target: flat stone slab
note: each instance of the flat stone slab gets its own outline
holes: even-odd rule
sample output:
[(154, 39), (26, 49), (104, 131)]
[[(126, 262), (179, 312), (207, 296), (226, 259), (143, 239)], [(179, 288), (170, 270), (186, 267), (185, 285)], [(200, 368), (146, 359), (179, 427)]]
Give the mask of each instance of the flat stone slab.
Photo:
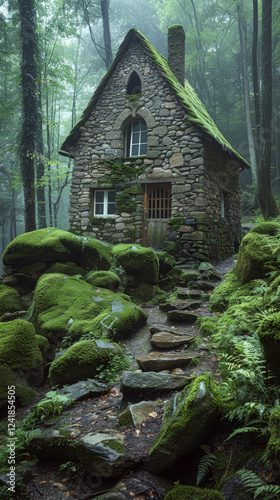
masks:
[(190, 363), (193, 358), (198, 358), (202, 355), (200, 353), (188, 352), (174, 353), (170, 353), (152, 352), (145, 356), (136, 359), (139, 367), (145, 371), (159, 371), (184, 366)]
[(174, 310), (189, 310), (198, 308), (201, 304), (201, 302), (197, 300), (191, 300), (187, 301), (183, 300), (176, 300), (174, 301), (161, 304), (160, 303), (159, 309), (165, 312), (168, 312)]
[(131, 396), (134, 395), (139, 395), (139, 393), (144, 393), (172, 391), (180, 391), (194, 379), (184, 375), (175, 375), (163, 373), (158, 373), (151, 371), (147, 372), (124, 372), (121, 378), (121, 385), (120, 389), (123, 394)]
[(202, 292), (206, 292), (213, 291), (216, 287), (216, 285), (214, 283), (206, 281), (203, 280), (203, 281), (198, 280), (192, 284), (192, 288), (194, 289), (198, 289), (204, 291)]
[(187, 288), (177, 288), (177, 295), (178, 299), (201, 299), (203, 296), (204, 294), (205, 293), (199, 290), (194, 290)]
[(56, 391), (58, 395), (59, 394), (64, 394), (70, 397), (73, 401), (78, 401), (85, 398), (91, 397), (95, 397), (99, 396), (103, 394), (107, 394), (112, 388), (113, 384), (106, 384), (97, 380), (92, 379), (85, 381), (81, 381), (63, 388), (63, 389)]
[(173, 311), (169, 311), (167, 314), (167, 320), (170, 321), (177, 322), (194, 323), (199, 317), (199, 315), (195, 313), (192, 313), (188, 311), (183, 311), (175, 310)]
[(137, 404), (130, 405), (121, 413), (120, 413), (118, 418), (120, 426), (124, 427), (132, 425), (134, 426), (138, 426), (145, 420), (149, 419), (151, 413), (156, 409), (158, 405), (158, 401), (143, 401)]
[(153, 335), (150, 340), (151, 344), (158, 348), (169, 349), (175, 348), (176, 347), (181, 346), (191, 341), (194, 337), (195, 336), (187, 335), (178, 335), (167, 332), (158, 332)]

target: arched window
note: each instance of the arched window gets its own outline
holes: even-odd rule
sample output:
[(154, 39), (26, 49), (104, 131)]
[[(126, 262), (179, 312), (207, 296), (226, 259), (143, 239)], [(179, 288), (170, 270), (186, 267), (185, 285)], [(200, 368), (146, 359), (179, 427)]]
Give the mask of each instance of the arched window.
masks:
[(127, 87), (127, 94), (129, 95), (133, 95), (141, 93), (141, 81), (138, 75), (134, 70), (129, 79)]
[(147, 126), (144, 120), (138, 119), (131, 121), (126, 130), (125, 137), (125, 156), (129, 157), (145, 155), (147, 152)]

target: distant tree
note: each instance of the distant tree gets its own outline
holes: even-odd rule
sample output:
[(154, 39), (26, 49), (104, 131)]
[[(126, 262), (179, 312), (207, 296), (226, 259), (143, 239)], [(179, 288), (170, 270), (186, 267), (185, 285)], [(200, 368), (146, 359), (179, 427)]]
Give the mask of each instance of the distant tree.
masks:
[(18, 0), (21, 25), (21, 35), (22, 57), (21, 66), (22, 96), (23, 116), (22, 121), (20, 151), (20, 162), (24, 194), (24, 205), (25, 227), (26, 232), (31, 231), (36, 229), (36, 213), (35, 190), (35, 156), (38, 121), (38, 105), (37, 82), (37, 64), (36, 55), (37, 51), (36, 44), (37, 44), (34, 0)]
[(261, 93), (261, 115), (260, 138), (260, 156), (258, 172), (258, 196), (263, 215), (265, 220), (271, 216), (274, 217), (280, 213), (272, 193), (271, 186), (271, 156), (272, 134), (271, 130), (272, 122), (272, 0), (262, 0), (262, 59), (261, 78), (262, 82)]

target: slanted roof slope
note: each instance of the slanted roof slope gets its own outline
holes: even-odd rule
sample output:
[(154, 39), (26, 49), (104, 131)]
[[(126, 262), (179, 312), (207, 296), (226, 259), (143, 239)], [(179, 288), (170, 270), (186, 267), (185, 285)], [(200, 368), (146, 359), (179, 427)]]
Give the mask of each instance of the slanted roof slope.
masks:
[(68, 156), (70, 146), (75, 143), (79, 136), (80, 127), (85, 123), (89, 116), (102, 91), (115, 68), (133, 40), (138, 39), (145, 48), (153, 61), (187, 113), (188, 120), (192, 122), (211, 138), (217, 141), (227, 153), (240, 161), (243, 167), (249, 168), (250, 166), (246, 160), (236, 151), (232, 147), (228, 141), (224, 137), (208, 113), (205, 107), (192, 87), (186, 79), (184, 87), (180, 84), (168, 65), (167, 59), (157, 51), (149, 41), (136, 29), (132, 28), (128, 32), (119, 48), (115, 58), (107, 72), (101, 81), (88, 105), (84, 111), (80, 121), (74, 127), (62, 145), (60, 154)]

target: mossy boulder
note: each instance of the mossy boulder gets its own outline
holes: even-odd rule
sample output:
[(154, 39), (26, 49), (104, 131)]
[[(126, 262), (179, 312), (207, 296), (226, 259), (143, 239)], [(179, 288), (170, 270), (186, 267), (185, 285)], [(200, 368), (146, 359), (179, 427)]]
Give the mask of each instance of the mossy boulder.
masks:
[(7, 313), (12, 313), (20, 311), (24, 309), (25, 309), (19, 294), (15, 289), (8, 286), (2, 285), (0, 285), (0, 317)]
[(144, 282), (153, 283), (157, 283), (159, 279), (159, 261), (155, 252), (149, 248), (145, 248), (135, 244), (121, 244), (114, 246), (113, 251), (114, 256), (119, 264), (123, 267), (126, 273), (140, 278)]
[(45, 271), (45, 274), (59, 273), (71, 276), (76, 276), (78, 275), (85, 276), (86, 272), (86, 270), (75, 263), (73, 262), (67, 262), (65, 263), (57, 262), (53, 264)]
[(157, 252), (157, 256), (159, 261), (159, 272), (162, 277), (174, 267), (176, 262), (174, 257), (166, 252), (162, 251), (163, 252)]
[(268, 272), (278, 269), (279, 265), (277, 259), (277, 254), (279, 254), (280, 248), (280, 239), (277, 237), (274, 238), (263, 233), (259, 234), (257, 231), (250, 231), (243, 239), (240, 246), (236, 267), (236, 273), (237, 277), (243, 284), (247, 283), (251, 280), (264, 278)]
[(97, 376), (102, 366), (106, 367), (112, 359), (112, 357), (116, 357), (123, 358), (123, 353), (120, 347), (115, 344), (101, 342), (101, 343), (89, 340), (85, 340), (76, 343), (69, 348), (65, 353), (58, 357), (52, 362), (49, 373), (50, 379), (52, 385), (58, 385), (73, 384), (79, 381), (88, 379)]
[(45, 336), (56, 344), (66, 335), (70, 338), (72, 343), (85, 335), (99, 338), (105, 333), (119, 338), (127, 336), (141, 326), (145, 324), (147, 317), (141, 308), (127, 300), (121, 295), (110, 290), (97, 288), (75, 277), (71, 277), (60, 274), (48, 274), (42, 276), (37, 284), (34, 299), (34, 312), (33, 319), (37, 333)]
[(149, 470), (154, 473), (159, 473), (170, 467), (178, 460), (198, 449), (198, 448), (208, 436), (217, 420), (220, 404), (220, 400), (217, 388), (212, 379), (210, 374), (205, 374), (198, 377), (180, 393), (175, 395), (166, 406), (162, 426), (149, 451)]
[(17, 374), (21, 376), (26, 383), (38, 385), (42, 382), (42, 355), (37, 342), (35, 331), (33, 325), (23, 320), (18, 319), (5, 323), (0, 323), (0, 363), (3, 364), (8, 365), (11, 369), (16, 370)]
[(61, 230), (54, 228), (45, 228), (23, 234), (16, 237), (6, 248), (2, 258), (4, 265), (15, 267), (34, 263), (40, 261), (49, 263), (62, 262), (73, 262), (77, 264), (82, 268), (91, 269), (95, 267), (98, 269), (109, 269), (111, 258), (111, 245), (97, 240), (75, 235), (66, 231)]
[(279, 380), (280, 380), (280, 367), (279, 363), (280, 355), (280, 313), (276, 312), (265, 317), (261, 322), (259, 327), (257, 331), (259, 338), (264, 350), (264, 354), (269, 366)]
[(271, 236), (274, 236), (279, 235), (280, 237), (280, 224), (275, 222), (261, 222), (255, 226), (255, 227), (250, 231), (254, 233), (255, 232), (259, 234), (263, 234)]
[(280, 408), (278, 405), (273, 411), (270, 416), (269, 423), (269, 427), (268, 427), (270, 434), (270, 438), (268, 442), (267, 449), (270, 458), (277, 460), (280, 460)]
[(225, 498), (223, 494), (217, 490), (213, 490), (204, 488), (200, 488), (193, 486), (188, 485), (186, 486), (181, 485), (176, 487), (171, 490), (165, 495), (164, 500), (220, 500), (224, 500)]
[(17, 377), (16, 372), (11, 369), (7, 364), (1, 364), (0, 367), (0, 414), (7, 416), (8, 391), (8, 387), (14, 386), (15, 394), (15, 403), (16, 407), (22, 407), (27, 405), (32, 402), (36, 395), (36, 391), (26, 386), (17, 383)]
[(90, 273), (89, 273), (86, 279), (87, 282), (94, 286), (99, 287), (110, 289), (117, 289), (120, 284), (120, 279), (114, 272), (110, 271), (94, 271)]

